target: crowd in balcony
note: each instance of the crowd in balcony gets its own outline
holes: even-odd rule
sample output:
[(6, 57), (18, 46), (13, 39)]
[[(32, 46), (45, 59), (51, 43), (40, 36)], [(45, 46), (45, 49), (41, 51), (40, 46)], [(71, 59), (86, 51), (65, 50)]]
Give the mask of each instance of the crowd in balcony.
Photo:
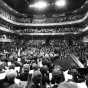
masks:
[(7, 29), (10, 30), (20, 33), (80, 33), (85, 27), (85, 25), (78, 26), (80, 25), (74, 26), (69, 26), (71, 25), (68, 26), (63, 26), (65, 27), (61, 26), (52, 28), (54, 27), (47, 28), (49, 27), (45, 28), (41, 28), (43, 27), (38, 28), (38, 27), (33, 28), (27, 27), (18, 27), (11, 24), (3, 21), (4, 20), (0, 20), (1, 23), (0, 24), (2, 30), (4, 31), (2, 28), (2, 27)]
[[(0, 9), (0, 15), (5, 18), (7, 18), (7, 20), (10, 20), (21, 23), (57, 23), (61, 22), (74, 21), (81, 19), (84, 17), (84, 14), (79, 14), (77, 15), (78, 14), (74, 15), (76, 14), (72, 15), (68, 16), (70, 15), (64, 16), (58, 16), (60, 17), (56, 16), (54, 17), (53, 15), (51, 18), (47, 18), (45, 15), (45, 19), (43, 18), (44, 19), (40, 18), (38, 21), (37, 18), (33, 17), (35, 18), (30, 19), (30, 17), (28, 18), (23, 17), (23, 18), (16, 17), (8, 12), (4, 10), (1, 8)], [(58, 18), (58, 19), (57, 20), (57, 18)]]

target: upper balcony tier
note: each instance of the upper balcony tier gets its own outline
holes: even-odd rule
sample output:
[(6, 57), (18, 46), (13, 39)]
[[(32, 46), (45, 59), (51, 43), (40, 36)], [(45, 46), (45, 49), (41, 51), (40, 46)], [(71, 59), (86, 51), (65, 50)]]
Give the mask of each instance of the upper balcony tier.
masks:
[[(28, 8), (28, 6), (32, 5), (30, 1), (25, 0), (25, 1), (23, 0), (12, 0), (8, 0), (8, 3), (7, 0), (0, 0), (0, 18), (14, 25), (21, 26), (51, 26), (66, 25), (76, 24), (76, 23), (78, 24), (83, 22), (87, 20), (88, 16), (88, 0), (76, 0), (76, 1), (74, 0), (63, 0), (69, 2), (66, 9), (64, 9), (64, 7), (61, 8), (54, 4), (56, 2), (54, 1), (59, 1), (61, 0), (52, 0), (52, 2), (49, 1), (51, 0), (48, 0), (48, 3), (46, 0), (42, 0), (44, 2), (47, 2), (49, 6), (48, 8), (47, 6), (48, 10), (46, 9), (44, 12), (33, 8), (31, 9), (32, 8)], [(21, 2), (22, 1), (23, 7), (26, 7), (24, 8), (19, 7), (19, 6)], [(74, 5), (73, 7), (71, 3), (73, 3), (73, 2), (74, 1), (75, 8)], [(40, 0), (36, 0), (39, 2), (42, 1)], [(38, 3), (34, 1), (33, 3)], [(23, 1), (25, 2), (23, 4), (23, 2)], [(21, 8), (20, 10), (18, 9)], [(35, 4), (34, 6), (36, 6)], [(15, 3), (12, 3), (13, 2)], [(18, 8), (15, 8), (16, 7)], [(21, 12), (22, 11), (24, 12)]]

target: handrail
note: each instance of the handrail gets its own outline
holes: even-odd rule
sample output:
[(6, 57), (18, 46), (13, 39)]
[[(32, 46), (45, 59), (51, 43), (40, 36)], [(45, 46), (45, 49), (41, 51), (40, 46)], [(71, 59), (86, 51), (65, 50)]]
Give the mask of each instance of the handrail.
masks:
[(84, 68), (84, 65), (79, 61), (78, 56), (77, 58), (74, 54), (70, 54), (70, 55), (75, 63), (81, 68)]
[(4, 27), (0, 26), (0, 30), (3, 31), (13, 33), (15, 32), (12, 30), (10, 30)]

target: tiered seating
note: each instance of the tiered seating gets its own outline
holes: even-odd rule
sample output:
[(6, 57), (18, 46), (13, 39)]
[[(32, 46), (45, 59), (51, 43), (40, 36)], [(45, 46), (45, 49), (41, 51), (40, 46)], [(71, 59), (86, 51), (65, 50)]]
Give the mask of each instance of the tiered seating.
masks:
[[(22, 57), (27, 59), (37, 57), (37, 58), (41, 57), (50, 58), (55, 58), (53, 57), (58, 56), (56, 61), (54, 60), (56, 64), (61, 63), (61, 65), (65, 65), (64, 66), (69, 64), (68, 61), (72, 60), (72, 57), (71, 59), (70, 54), (72, 54), (76, 56), (84, 65), (85, 63), (87, 58), (87, 54), (85, 53), (88, 53), (87, 46), (85, 47), (84, 43), (81, 40), (83, 39), (78, 39), (73, 37), (69, 39), (67, 38), (68, 39), (63, 38), (65, 39), (48, 39), (50, 40), (43, 39), (45, 40), (41, 39), (39, 39), (35, 40), (37, 39), (26, 40), (22, 38), (21, 39), (17, 39), (15, 35), (14, 41), (15, 41), (14, 43), (6, 44), (5, 43), (5, 47), (3, 47), (9, 51), (13, 50), (15, 50), (13, 51), (17, 53), (17, 49), (21, 48), (21, 55), (20, 53), (21, 57)], [(8, 37), (11, 38), (13, 37)]]
[(14, 26), (13, 28), (13, 25), (2, 20), (0, 20), (0, 26), (9, 30), (13, 30)]
[(30, 27), (32, 28), (28, 27), (23, 27), (14, 25), (4, 21), (1, 19), (0, 22), (0, 26), (1, 26), (8, 29), (13, 30), (19, 33), (74, 33), (74, 32), (78, 33), (82, 31), (85, 27), (85, 25), (74, 25), (70, 26), (72, 25), (65, 26), (51, 27)]
[(78, 26), (80, 27), (74, 26), (58, 26), (60, 27), (56, 27), (52, 28), (54, 27), (47, 28), (49, 27), (44, 28), (40, 27), (42, 28), (35, 27), (37, 28), (31, 28), (27, 27), (21, 28), (17, 28), (20, 29), (16, 31), (20, 32), (19, 31), (22, 33), (71, 33), (78, 32), (76, 33), (83, 31), (81, 30), (85, 27), (80, 26), (82, 27)]
[[(73, 13), (73, 14), (71, 14), (67, 16), (67, 15), (64, 15), (64, 16), (58, 16), (58, 14), (57, 15), (54, 15), (50, 17), (46, 17), (46, 16), (43, 19), (42, 18), (38, 19), (36, 17), (32, 19), (32, 23), (60, 23), (60, 22), (67, 22), (67, 21), (76, 21), (76, 20), (82, 19), (84, 17), (84, 14), (78, 14), (76, 13), (76, 14)], [(18, 22), (18, 23), (30, 23), (31, 21), (30, 17), (25, 18), (23, 17), (23, 18), (20, 18), (15, 16), (4, 10), (2, 8), (0, 8), (0, 15), (3, 16), (6, 18), (15, 22)], [(73, 14), (75, 14), (73, 15)], [(34, 17), (34, 16), (33, 17)]]
[(2, 9), (1, 7), (0, 9), (0, 15), (5, 17), (10, 20), (14, 20), (16, 18), (10, 14)]
[(22, 45), (26, 48), (24, 49), (26, 50), (22, 51), (26, 53), (26, 55), (31, 56), (31, 55), (34, 56), (38, 56), (36, 57), (43, 56), (43, 57), (46, 56), (50, 57), (51, 54), (54, 56), (55, 53), (58, 54), (58, 58), (62, 60), (63, 59), (67, 57), (71, 54), (74, 54), (77, 58), (78, 56), (81, 61), (83, 60), (81, 59), (86, 59), (85, 54), (85, 49), (86, 49), (82, 42), (79, 41), (81, 40), (67, 40), (69, 39), (65, 40), (60, 40), (58, 39), (56, 40), (57, 39), (48, 41), (48, 44), (47, 42), (48, 45), (46, 45), (46, 41), (44, 40), (31, 40), (24, 43), (26, 44)]
[[(65, 26), (53, 27), (55, 28), (51, 27), (47, 28), (48, 27), (44, 28), (41, 28), (43, 27), (39, 28), (35, 27), (36, 28), (24, 27), (20, 27), (19, 25), (19, 27), (10, 23), (7, 22), (1, 19), (0, 21), (2, 26), (12, 30), (14, 30), (18, 32), (25, 33), (66, 33), (79, 32), (85, 27), (81, 26), (76, 25), (78, 26), (76, 26), (72, 25), (74, 26), (70, 26), (68, 25), (69, 26)], [(52, 23), (56, 22), (56, 23), (69, 21), (73, 21), (74, 19), (74, 21), (78, 19), (80, 19), (85, 15), (77, 15), (73, 14), (75, 15), (61, 16), (54, 16), (51, 18), (42, 17), (44, 18), (42, 20), (40, 15), (40, 18), (35, 17), (32, 21), (32, 23), (41, 23), (39, 24), (46, 23), (50, 23), (48, 22)], [(17, 18), (14, 16), (10, 14), (2, 9), (0, 10), (0, 14), (10, 20), (12, 20), (16, 22), (23, 23), (30, 23), (30, 18), (18, 18), (17, 16)]]
[(72, 15), (66, 16), (68, 15), (64, 16), (55, 17), (47, 18), (45, 22), (50, 23), (57, 23), (61, 22), (74, 21), (81, 19), (84, 17), (84, 13), (83, 15), (79, 15), (76, 14)]

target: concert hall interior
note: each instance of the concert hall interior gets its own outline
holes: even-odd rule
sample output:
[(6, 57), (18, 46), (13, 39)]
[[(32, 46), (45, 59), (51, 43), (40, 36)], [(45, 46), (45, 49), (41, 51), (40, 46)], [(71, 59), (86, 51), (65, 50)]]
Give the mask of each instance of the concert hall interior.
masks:
[(0, 87), (3, 88), (88, 88), (88, 23), (88, 0), (0, 0)]

